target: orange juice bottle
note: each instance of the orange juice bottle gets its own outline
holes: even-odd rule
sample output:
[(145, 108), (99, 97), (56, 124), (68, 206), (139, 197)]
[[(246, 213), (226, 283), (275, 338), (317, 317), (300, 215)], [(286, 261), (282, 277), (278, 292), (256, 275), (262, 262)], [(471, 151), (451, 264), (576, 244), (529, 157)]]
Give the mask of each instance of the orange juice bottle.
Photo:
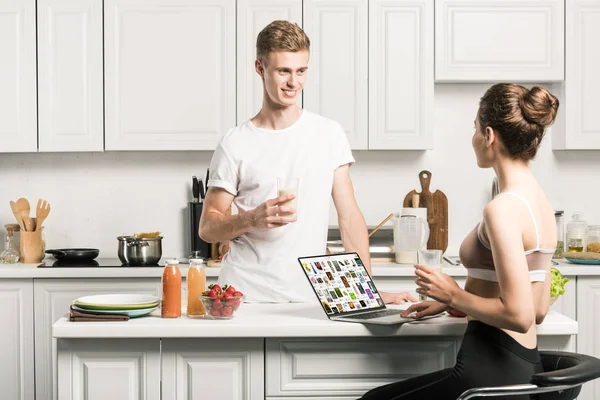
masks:
[(179, 262), (175, 259), (168, 259), (166, 262), (162, 278), (162, 305), (161, 316), (164, 318), (177, 318), (181, 316), (181, 274), (178, 266)]
[(187, 316), (193, 318), (203, 318), (205, 315), (205, 309), (200, 299), (201, 294), (206, 290), (206, 276), (202, 260), (192, 259), (188, 270), (187, 279), (187, 292), (188, 296), (187, 309)]

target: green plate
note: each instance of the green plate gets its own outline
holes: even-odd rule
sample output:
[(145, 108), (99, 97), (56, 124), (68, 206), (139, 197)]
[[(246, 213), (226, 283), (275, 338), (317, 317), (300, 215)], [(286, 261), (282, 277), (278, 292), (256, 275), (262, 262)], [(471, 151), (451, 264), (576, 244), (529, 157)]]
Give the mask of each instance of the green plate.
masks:
[(96, 295), (84, 296), (74, 300), (73, 304), (81, 308), (88, 310), (136, 310), (155, 307), (160, 304), (160, 298), (152, 295), (140, 294), (103, 294), (101, 295)]
[(82, 312), (99, 315), (116, 314), (122, 315), (126, 315), (132, 318), (138, 317), (146, 315), (159, 308), (158, 305), (154, 307), (150, 308), (146, 308), (134, 310), (130, 309), (118, 310), (98, 310), (86, 309), (73, 305), (73, 309)]
[(577, 259), (565, 257), (565, 259), (572, 263), (586, 265), (600, 265), (600, 260), (593, 260)]

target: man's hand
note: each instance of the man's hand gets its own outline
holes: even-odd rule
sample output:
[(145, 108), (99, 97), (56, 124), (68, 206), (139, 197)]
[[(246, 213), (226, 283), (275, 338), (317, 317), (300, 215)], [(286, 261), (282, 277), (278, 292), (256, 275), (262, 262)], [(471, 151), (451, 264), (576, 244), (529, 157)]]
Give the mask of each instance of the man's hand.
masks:
[(283, 204), (289, 202), (295, 198), (295, 194), (290, 194), (271, 199), (266, 201), (254, 209), (248, 212), (251, 226), (254, 229), (271, 229), (281, 227), (294, 222), (297, 220), (295, 208)]
[(384, 292), (380, 291), (379, 293), (381, 297), (385, 304), (403, 304), (407, 301), (415, 302), (418, 300), (409, 293), (407, 292), (399, 293), (392, 293)]
[[(400, 314), (404, 318), (408, 317), (419, 318), (432, 315), (436, 315), (445, 311), (450, 308), (445, 304), (438, 302), (425, 301), (423, 302), (411, 305), (411, 306)], [(408, 315), (414, 312), (416, 313), (412, 315)]]

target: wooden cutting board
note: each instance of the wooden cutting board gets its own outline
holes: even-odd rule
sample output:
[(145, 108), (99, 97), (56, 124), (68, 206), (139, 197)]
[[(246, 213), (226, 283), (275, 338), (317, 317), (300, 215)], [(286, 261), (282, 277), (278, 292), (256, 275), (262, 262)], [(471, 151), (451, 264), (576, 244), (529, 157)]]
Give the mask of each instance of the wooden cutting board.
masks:
[(419, 202), (418, 207), (427, 208), (427, 217), (430, 229), (430, 234), (427, 246), (428, 249), (438, 249), (445, 252), (448, 246), (448, 203), (446, 195), (438, 189), (433, 193), (430, 192), (431, 173), (426, 170), (419, 172), (419, 178), (421, 185), (421, 192), (413, 191), (409, 192), (406, 196), (403, 203), (403, 207), (413, 207), (412, 202), (413, 195), (419, 195)]

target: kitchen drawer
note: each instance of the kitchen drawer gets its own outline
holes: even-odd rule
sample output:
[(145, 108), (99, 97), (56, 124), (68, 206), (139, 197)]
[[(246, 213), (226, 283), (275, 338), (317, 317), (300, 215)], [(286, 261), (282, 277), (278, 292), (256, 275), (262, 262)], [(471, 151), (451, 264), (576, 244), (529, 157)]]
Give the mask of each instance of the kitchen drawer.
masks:
[(375, 387), (453, 366), (455, 362), (457, 351), (457, 338), (445, 338), (333, 338), (309, 340), (305, 339), (266, 339), (266, 396), (282, 397), (291, 399), (295, 396), (315, 396), (319, 398), (343, 399), (347, 396), (358, 396)]

